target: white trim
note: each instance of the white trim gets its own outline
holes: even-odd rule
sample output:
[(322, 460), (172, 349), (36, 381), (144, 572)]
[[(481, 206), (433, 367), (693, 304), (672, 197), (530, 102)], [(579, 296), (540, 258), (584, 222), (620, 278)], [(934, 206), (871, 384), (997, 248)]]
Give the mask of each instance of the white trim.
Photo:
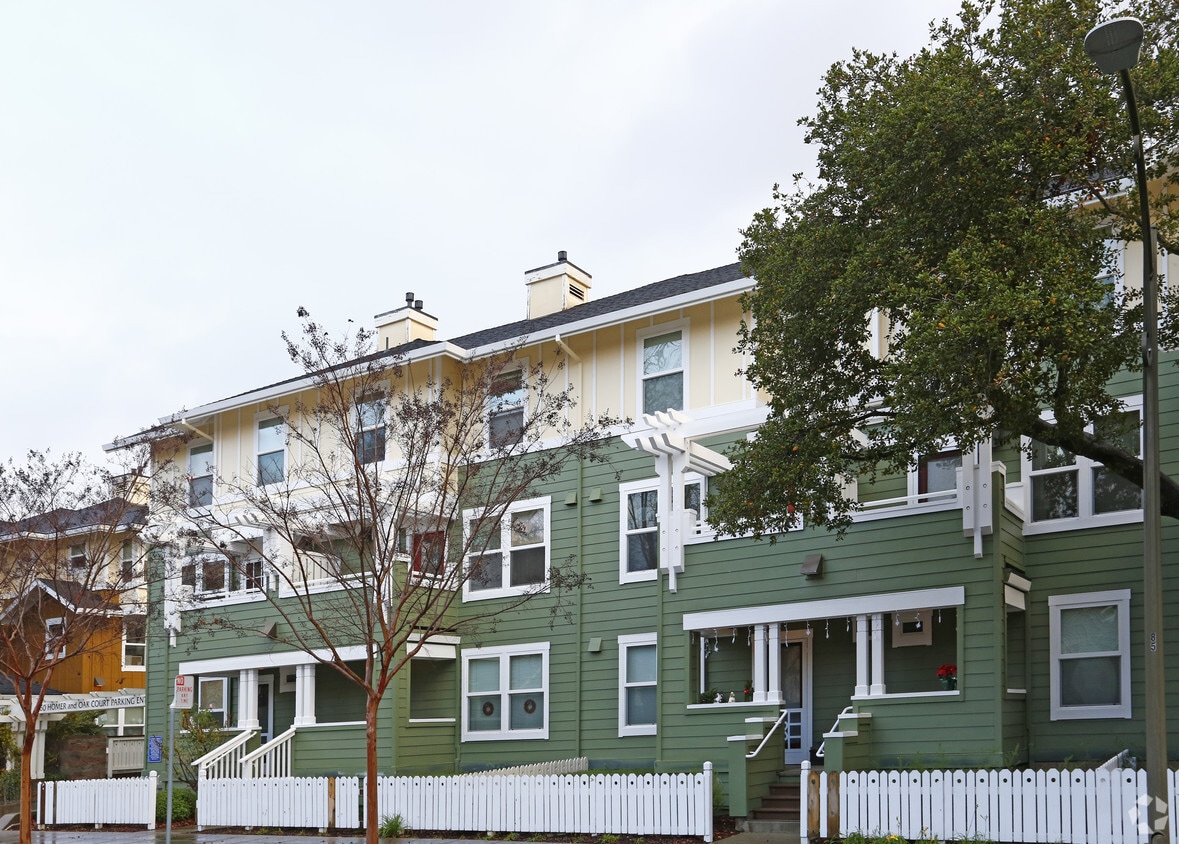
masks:
[[(1094, 719), (1132, 719), (1130, 624), (1130, 610), (1131, 590), (1123, 589), (1049, 596), (1050, 684), (1050, 704), (1051, 720)], [(1060, 703), (1060, 671), (1060, 614), (1062, 609), (1070, 609), (1103, 606), (1115, 606), (1118, 613), (1117, 622), (1118, 648), (1116, 652), (1093, 652), (1087, 656), (1117, 656), (1120, 668), (1119, 691), (1120, 704), (1085, 706), (1067, 706)]]
[[(513, 413), (518, 409), (521, 415), (520, 431), (522, 437), (529, 420), (530, 389), (529, 380), (530, 368), (528, 358), (522, 356), (514, 359), (500, 370), (488, 385), (483, 411), (485, 428), (483, 442), (486, 449), (494, 454), (495, 450), (513, 446), (517, 440), (493, 444), (491, 440), (493, 410), (496, 415)], [(504, 377), (513, 372), (519, 373), (519, 390), (522, 394), (519, 403), (505, 403), (493, 408), (493, 399), (505, 394), (495, 393), (492, 388), (496, 379)]]
[[(207, 711), (221, 713), (221, 728), (228, 727), (230, 723), (229, 714), (229, 678), (225, 676), (201, 676), (197, 681), (197, 709)], [(214, 684), (220, 682), (222, 689), (221, 707), (217, 709), (212, 709), (204, 705), (203, 698), (203, 689), (206, 684)]]
[[(637, 390), (636, 403), (637, 415), (646, 415), (673, 410), (685, 412), (691, 407), (689, 390), (690, 376), (689, 355), (690, 343), (690, 321), (685, 318), (661, 323), (636, 331), (636, 356)], [(644, 371), (644, 348), (646, 340), (668, 334), (680, 334), (680, 367), (652, 373), (650, 377), (665, 377), (679, 373), (681, 380), (681, 406), (677, 408), (656, 408), (648, 410), (644, 404), (644, 386), (648, 376)]]
[[(547, 739), (549, 731), (549, 705), (551, 697), (549, 679), (549, 641), (492, 647), (465, 649), (462, 653), (461, 682), (461, 741), (489, 741), (525, 739)], [(510, 657), (540, 654), (542, 661), (540, 693), (543, 697), (541, 728), (514, 730), (504, 724), (511, 714), (510, 698), (512, 690), (510, 686)], [(469, 663), (476, 659), (495, 659), (499, 661), (499, 684), (497, 692), (475, 693), (484, 696), (499, 695), (501, 715), (501, 728), (497, 730), (471, 730), (469, 723), (470, 710), (469, 697)]]
[[(310, 653), (297, 651), (186, 661), (179, 662), (177, 674), (206, 674), (235, 672), (245, 669), (255, 668), (259, 669), (310, 664), (332, 661), (332, 653), (326, 649), (318, 649)], [(365, 659), (365, 646), (357, 645), (337, 649), (340, 659), (345, 662)]]
[[(186, 461), (185, 465), (187, 485), (187, 491), (186, 502), (189, 508), (200, 509), (207, 508), (216, 502), (216, 466), (217, 448), (215, 439), (206, 441), (195, 441), (188, 444), (186, 451)], [(209, 504), (192, 504), (192, 483), (195, 479), (209, 477), (210, 485), (210, 499)], [(202, 469), (202, 474), (195, 474), (193, 464), (193, 451), (200, 448), (209, 448), (208, 457), (205, 465)]]
[[(285, 406), (272, 411), (268, 409), (254, 414), (254, 476), (252, 480), (252, 484), (259, 487), (282, 484), (286, 483), (291, 465), (289, 451), (287, 442), (289, 421)], [(265, 452), (261, 451), (261, 437), (262, 423), (277, 420), (282, 431), (282, 454), (283, 458), (282, 475), (280, 479), (265, 484), (261, 483), (261, 471), (260, 458), (264, 455), (276, 454), (278, 450), (272, 449)]]
[[(357, 458), (361, 457), (363, 435), (367, 432), (383, 430), (382, 454), (380, 458), (360, 463), (361, 466), (383, 463), (388, 455), (388, 444), (387, 439), (391, 392), (389, 381), (383, 381), (373, 389), (355, 398), (352, 412), (353, 424), (356, 441)], [(378, 403), (382, 403), (382, 412), (373, 425), (367, 426), (363, 425), (364, 420), (361, 415), (361, 407)]]
[(656, 547), (654, 565), (651, 569), (646, 570), (630, 571), (628, 555), (629, 549), (629, 496), (646, 492), (658, 492), (659, 480), (653, 478), (619, 484), (619, 584), (652, 581), (658, 579), (659, 563), (659, 523), (658, 508), (656, 504), (656, 520), (652, 527), (635, 530), (635, 535), (646, 534), (653, 536)]
[[(656, 735), (658, 716), (658, 655), (657, 632), (618, 635), (618, 733), (619, 737)], [(655, 710), (656, 723), (640, 724), (632, 725), (628, 723), (628, 709), (627, 690), (633, 687), (653, 687), (656, 693)], [(627, 655), (630, 648), (652, 646), (656, 649), (655, 670), (655, 678), (650, 681), (630, 681), (627, 671)]]
[(772, 623), (803, 621), (811, 619), (932, 608), (962, 606), (965, 602), (965, 590), (961, 585), (931, 589), (855, 596), (839, 598), (688, 613), (683, 616), (683, 630), (698, 630)]

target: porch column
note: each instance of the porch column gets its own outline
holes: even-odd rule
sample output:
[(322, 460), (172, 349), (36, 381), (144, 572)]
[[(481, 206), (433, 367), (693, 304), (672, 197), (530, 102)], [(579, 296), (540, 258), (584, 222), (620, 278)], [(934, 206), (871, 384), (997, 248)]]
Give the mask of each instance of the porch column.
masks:
[(767, 643), (768, 647), (768, 677), (767, 702), (779, 704), (783, 701), (781, 673), (781, 629), (779, 623), (771, 623), (768, 627)]
[(753, 671), (753, 702), (767, 702), (767, 627), (763, 624), (755, 625), (754, 632)]
[(865, 696), (869, 694), (869, 646), (870, 640), (868, 620), (867, 615), (861, 614), (856, 616), (856, 675), (855, 696)]
[(871, 625), (872, 629), (871, 644), (872, 658), (870, 695), (885, 695), (886, 688), (884, 674), (884, 630), (883, 613), (873, 613), (871, 617)]
[(315, 718), (315, 686), (316, 664), (301, 664), (296, 666), (295, 709), (294, 726), (312, 725), (316, 723)]
[(248, 729), (259, 730), (260, 726), (258, 715), (258, 669), (244, 669), (239, 672), (238, 697), (237, 703), (238, 721), (238, 727), (243, 730)]

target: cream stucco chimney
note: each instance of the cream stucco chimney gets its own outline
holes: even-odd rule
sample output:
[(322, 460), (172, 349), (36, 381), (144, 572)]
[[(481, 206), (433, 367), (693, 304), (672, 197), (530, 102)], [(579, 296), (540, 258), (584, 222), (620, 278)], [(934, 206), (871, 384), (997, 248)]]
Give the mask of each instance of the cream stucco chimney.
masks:
[(526, 319), (533, 319), (568, 309), (589, 301), (592, 276), (567, 260), (567, 252), (559, 250), (556, 263), (525, 271), (525, 282), (527, 290)]
[(391, 349), (415, 340), (435, 341), (439, 319), (423, 311), (423, 300), (415, 299), (413, 292), (407, 292), (406, 297), (406, 305), (399, 309), (379, 314), (374, 317), (375, 328), (377, 332), (377, 350)]

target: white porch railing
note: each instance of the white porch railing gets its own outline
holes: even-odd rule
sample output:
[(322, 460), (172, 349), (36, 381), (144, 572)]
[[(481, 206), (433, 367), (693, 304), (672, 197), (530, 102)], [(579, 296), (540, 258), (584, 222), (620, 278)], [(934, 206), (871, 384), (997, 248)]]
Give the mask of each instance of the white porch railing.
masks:
[[(701, 836), (705, 842), (713, 841), (712, 764), (706, 762), (701, 773), (632, 775), (603, 774), (524, 776), (476, 775), (380, 778), (378, 782), (378, 812), (381, 816), (399, 814), (411, 830), (589, 834), (682, 835)], [(322, 778), (264, 778), (203, 780), (198, 793), (197, 817), (199, 826), (337, 828), (364, 828), (361, 779), (354, 777)]]
[[(1033, 770), (813, 772), (803, 763), (802, 803), (809, 808), (804, 838), (841, 837), (857, 831), (869, 836), (896, 834), (911, 840), (980, 838), (997, 842), (1059, 842), (1063, 844), (1145, 844), (1148, 840), (1145, 811), (1147, 799), (1145, 770)], [(1176, 805), (1176, 774), (1168, 771), (1168, 806)], [(1170, 843), (1179, 841), (1172, 808)], [(832, 786), (837, 786), (837, 798), (831, 800)]]
[(36, 805), (37, 823), (46, 825), (61, 824), (120, 824), (145, 825), (147, 829), (155, 829), (157, 774), (153, 771), (147, 777), (114, 779), (39, 782)]
[(241, 761), (248, 751), (247, 746), (250, 740), (259, 733), (255, 730), (244, 730), (234, 737), (206, 754), (194, 760), (191, 764), (197, 771), (198, 780), (241, 777)]
[(293, 726), (286, 731), (260, 747), (240, 758), (240, 776), (250, 779), (260, 777), (290, 777), (292, 766), (292, 741), (297, 728)]

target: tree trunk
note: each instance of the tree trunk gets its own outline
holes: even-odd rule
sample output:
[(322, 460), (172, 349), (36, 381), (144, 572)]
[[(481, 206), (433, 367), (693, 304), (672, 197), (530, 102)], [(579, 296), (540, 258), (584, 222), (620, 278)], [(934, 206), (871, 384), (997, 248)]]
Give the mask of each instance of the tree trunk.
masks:
[(32, 785), (31, 778), (32, 756), (35, 732), (35, 721), (26, 723), (20, 758), (21, 771), (20, 784), (20, 815), (19, 844), (31, 844), (32, 820)]
[(378, 814), (377, 763), (377, 720), (379, 699), (369, 693), (366, 699), (365, 723), (366, 727), (366, 767), (365, 790), (366, 821), (365, 836), (366, 844), (378, 844), (381, 819)]

